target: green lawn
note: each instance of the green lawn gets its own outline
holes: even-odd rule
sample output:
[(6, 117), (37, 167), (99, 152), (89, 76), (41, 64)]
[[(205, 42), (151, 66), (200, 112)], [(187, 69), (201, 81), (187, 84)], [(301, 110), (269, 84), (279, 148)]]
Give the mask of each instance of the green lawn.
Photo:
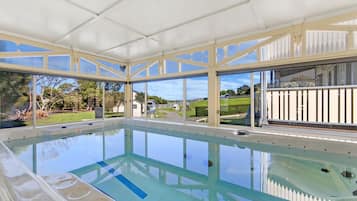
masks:
[[(220, 102), (221, 106), (241, 105), (246, 105), (250, 104), (250, 97), (236, 97), (238, 98), (233, 98), (221, 99)], [(208, 107), (208, 101), (206, 100), (202, 100), (198, 101), (192, 102), (191, 101), (189, 109), (186, 111), (186, 115), (189, 117), (191, 117), (195, 116), (195, 108), (198, 107)]]
[[(250, 97), (240, 97), (236, 98), (232, 98), (222, 99), (220, 101), (221, 105), (241, 105), (250, 104)], [(208, 106), (208, 101), (206, 100), (201, 100), (199, 101), (191, 102), (190, 106), (194, 108), (195, 107), (199, 107)]]
[[(89, 111), (87, 112), (82, 112), (62, 113), (58, 113), (50, 114), (48, 117), (40, 119), (37, 119), (37, 125), (41, 126), (42, 125), (59, 124), (64, 123), (79, 122), (85, 120), (91, 120), (95, 119), (95, 115), (94, 111)], [(29, 122), (28, 124), (30, 125), (31, 123)]]

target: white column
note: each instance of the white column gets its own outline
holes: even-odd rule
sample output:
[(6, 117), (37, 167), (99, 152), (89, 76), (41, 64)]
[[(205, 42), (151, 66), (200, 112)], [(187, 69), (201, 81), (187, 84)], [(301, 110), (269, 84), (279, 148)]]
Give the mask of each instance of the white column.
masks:
[(253, 129), (255, 126), (255, 116), (254, 95), (255, 90), (254, 89), (254, 73), (253, 71), (250, 75), (250, 124)]
[(268, 73), (264, 71), (260, 73), (261, 86), (260, 103), (261, 105), (260, 110), (260, 125), (266, 125), (268, 124), (267, 117), (268, 113), (267, 108), (267, 84), (266, 73)]
[(128, 118), (132, 118), (132, 98), (133, 94), (132, 93), (132, 83), (128, 82), (125, 85), (125, 117)]
[(147, 108), (148, 108), (147, 104), (148, 100), (148, 84), (149, 83), (145, 82), (144, 91), (145, 89), (144, 94), (144, 106), (143, 104), (144, 110), (144, 116), (145, 118), (149, 117), (147, 115)]
[(105, 117), (105, 82), (102, 82), (102, 118), (104, 121)]
[(217, 75), (216, 66), (216, 50), (214, 46), (211, 46), (209, 50), (209, 57), (208, 78), (208, 124), (209, 126), (213, 126), (215, 127), (219, 125), (219, 79)]
[(187, 102), (186, 104), (187, 96), (187, 81), (185, 77), (183, 80), (183, 105), (182, 110), (183, 110), (182, 112), (183, 120), (186, 120), (186, 106)]
[(37, 123), (36, 119), (37, 117), (37, 103), (36, 98), (37, 100), (36, 93), (36, 76), (34, 75), (32, 75), (32, 120), (33, 128), (35, 128)]

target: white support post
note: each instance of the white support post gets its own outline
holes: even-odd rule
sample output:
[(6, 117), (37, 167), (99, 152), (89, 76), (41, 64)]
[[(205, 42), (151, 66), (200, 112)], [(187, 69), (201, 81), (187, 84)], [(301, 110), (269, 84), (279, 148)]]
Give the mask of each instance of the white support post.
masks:
[(166, 61), (164, 58), (162, 62), (163, 62), (163, 74), (167, 74), (167, 70), (166, 67), (167, 69)]
[(354, 45), (354, 33), (353, 31), (349, 31), (347, 37), (347, 42), (348, 46), (347, 47), (348, 49), (346, 50), (349, 50), (353, 49)]
[(125, 117), (128, 118), (132, 118), (132, 98), (133, 100), (132, 95), (133, 97), (132, 90), (132, 83), (128, 82), (125, 85)]
[(48, 55), (45, 55), (43, 58), (43, 65), (44, 69), (46, 69), (47, 71), (48, 67)]
[(76, 56), (75, 59), (75, 64), (77, 67), (77, 69), (76, 69), (79, 74), (81, 71), (80, 58), (81, 57)]
[(254, 96), (255, 98), (254, 93), (255, 93), (254, 86), (254, 72), (251, 72), (250, 77), (250, 125), (253, 129), (255, 126), (255, 108), (254, 101), (255, 103)]
[(148, 108), (147, 104), (148, 102), (148, 84), (149, 83), (145, 82), (144, 91), (145, 89), (144, 93), (144, 97), (145, 95), (144, 100), (144, 105), (145, 109), (144, 107), (144, 113), (146, 119), (148, 116), (147, 110)]
[(301, 32), (301, 56), (305, 56), (307, 55), (306, 50), (307, 52), (307, 46), (306, 42), (307, 44), (306, 35), (306, 31), (304, 28)]
[(260, 120), (259, 124), (260, 126), (269, 124), (268, 123), (267, 120), (267, 99), (266, 95), (267, 91), (267, 86), (266, 71), (265, 73), (264, 71), (260, 73), (261, 86), (260, 103), (261, 104), (260, 109)]
[(220, 114), (219, 105), (219, 80), (217, 75), (216, 54), (216, 50), (214, 45), (212, 45), (209, 49), (209, 57), (208, 78), (208, 125), (210, 126), (217, 127), (219, 124), (219, 112)]
[(37, 115), (36, 117), (37, 111), (37, 105), (36, 98), (37, 100), (36, 89), (36, 76), (34, 75), (32, 75), (32, 120), (33, 128), (36, 128), (37, 120)]
[(185, 77), (183, 80), (183, 99), (182, 114), (184, 122), (186, 119), (186, 111), (187, 107), (186, 109), (187, 105), (186, 107), (187, 103), (187, 81)]
[(102, 117), (104, 121), (105, 118), (105, 82), (102, 82)]

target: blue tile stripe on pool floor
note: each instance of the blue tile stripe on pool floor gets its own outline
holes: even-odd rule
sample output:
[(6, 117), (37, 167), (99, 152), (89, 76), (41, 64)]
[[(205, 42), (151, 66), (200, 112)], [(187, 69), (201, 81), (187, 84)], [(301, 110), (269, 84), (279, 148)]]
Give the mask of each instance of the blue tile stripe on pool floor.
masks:
[(144, 199), (147, 195), (147, 193), (146, 193), (137, 186), (124, 176), (120, 174), (116, 175), (115, 174), (115, 169), (110, 167), (108, 164), (103, 161), (99, 162), (96, 163), (103, 167), (109, 167), (109, 168), (108, 172), (114, 176), (114, 177), (128, 188), (139, 197), (142, 199)]

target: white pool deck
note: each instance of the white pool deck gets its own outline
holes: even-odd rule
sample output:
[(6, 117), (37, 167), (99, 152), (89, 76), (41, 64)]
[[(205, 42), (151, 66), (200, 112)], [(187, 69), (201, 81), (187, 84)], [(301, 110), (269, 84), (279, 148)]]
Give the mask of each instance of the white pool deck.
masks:
[[(0, 130), (0, 141), (19, 139), (25, 139), (38, 136), (66, 135), (70, 134), (75, 135), (88, 131), (116, 125), (132, 125), (147, 128), (158, 128), (162, 130), (175, 132), (176, 134), (182, 132), (186, 134), (195, 134), (221, 137), (238, 141), (243, 142), (273, 145), (308, 150), (328, 152), (340, 154), (347, 154), (351, 156), (357, 156), (357, 130), (339, 130), (315, 128), (280, 126), (275, 125), (258, 128), (254, 128), (239, 126), (230, 126), (212, 127), (202, 124), (194, 124), (191, 122), (180, 122), (182, 123), (158, 121), (143, 119), (133, 119), (118, 118), (114, 119), (98, 120), (93, 121), (65, 124), (66, 128), (62, 128), (64, 125), (45, 126), (36, 128), (28, 127), (5, 129)], [(14, 195), (35, 196), (42, 196), (49, 200), (61, 200), (63, 196), (56, 191), (51, 190), (49, 185), (40, 177), (34, 174), (23, 165), (1, 141), (2, 148), (0, 151), (0, 179), (3, 186), (4, 191), (0, 191), (0, 198), (13, 197)], [(35, 184), (36, 189), (28, 188), (19, 188), (16, 182), (19, 180), (19, 176), (26, 179), (25, 184)], [(240, 130), (246, 131), (249, 135), (241, 136), (233, 134)], [(19, 173), (15, 175), (9, 174), (15, 170)], [(102, 200), (109, 200), (103, 194)], [(86, 189), (91, 188), (84, 184), (82, 184)], [(94, 189), (91, 189), (97, 194), (100, 193)]]

